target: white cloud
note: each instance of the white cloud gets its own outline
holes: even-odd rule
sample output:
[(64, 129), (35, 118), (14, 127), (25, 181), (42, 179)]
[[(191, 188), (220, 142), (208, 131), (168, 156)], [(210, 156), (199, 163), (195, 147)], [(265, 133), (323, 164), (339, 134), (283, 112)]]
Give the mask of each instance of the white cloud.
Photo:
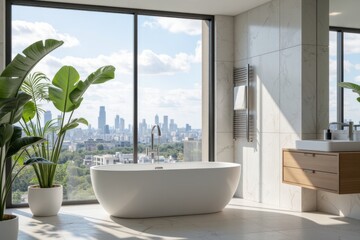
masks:
[(51, 38), (64, 41), (64, 47), (73, 47), (79, 45), (79, 41), (77, 38), (66, 33), (61, 33), (56, 30), (53, 26), (47, 23), (43, 22), (30, 22), (18, 20), (14, 20), (12, 23), (12, 38), (14, 47), (23, 46), (27, 46), (34, 42), (41, 40), (39, 39), (45, 40), (43, 39)]
[(155, 17), (154, 16), (153, 21), (146, 21), (144, 24), (145, 27), (157, 28), (158, 27), (167, 30), (172, 33), (184, 33), (190, 35), (200, 35), (202, 32), (202, 25), (200, 20), (184, 19), (175, 18), (159, 17)]
[(344, 34), (344, 50), (345, 54), (351, 54), (360, 53), (360, 34), (346, 33), (348, 34)]

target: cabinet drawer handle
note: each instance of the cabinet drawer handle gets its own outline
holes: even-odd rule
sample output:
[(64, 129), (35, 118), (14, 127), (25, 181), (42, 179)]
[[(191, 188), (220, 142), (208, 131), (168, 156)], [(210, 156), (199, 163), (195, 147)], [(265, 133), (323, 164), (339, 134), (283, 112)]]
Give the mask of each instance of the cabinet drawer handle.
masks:
[(317, 172), (314, 170), (303, 169), (304, 172), (307, 173), (314, 174)]
[(304, 153), (304, 156), (308, 156), (315, 157), (315, 153)]

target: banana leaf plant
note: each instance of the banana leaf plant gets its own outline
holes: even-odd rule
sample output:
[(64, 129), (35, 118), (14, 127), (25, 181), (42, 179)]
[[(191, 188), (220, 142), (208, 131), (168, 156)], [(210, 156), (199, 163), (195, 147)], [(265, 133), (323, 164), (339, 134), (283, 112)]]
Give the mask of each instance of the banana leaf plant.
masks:
[(348, 82), (342, 82), (337, 84), (339, 85), (337, 86), (349, 89), (353, 91), (353, 92), (358, 94), (359, 96), (358, 98), (357, 96), (357, 101), (360, 102), (360, 85), (354, 83)]
[[(40, 188), (49, 188), (53, 187), (57, 166), (66, 132), (79, 126), (79, 124), (88, 124), (87, 120), (81, 117), (77, 119), (73, 117), (75, 110), (79, 108), (83, 100), (83, 95), (90, 86), (94, 84), (101, 84), (114, 78), (115, 70), (113, 66), (109, 65), (100, 68), (88, 76), (84, 81), (80, 79), (78, 71), (73, 66), (63, 66), (55, 75), (50, 83), (48, 78), (41, 73), (35, 73), (27, 78), (22, 87), (23, 91), (32, 96), (31, 100), (26, 105), (20, 122), (24, 131), (28, 136), (35, 135), (45, 138), (56, 129), (56, 137), (52, 142), (51, 147), (49, 145), (51, 141), (41, 143), (38, 148), (35, 148), (35, 156), (47, 159), (54, 163), (53, 165), (33, 164), (33, 166)], [(54, 126), (54, 120), (48, 121), (43, 128), (40, 122), (43, 111), (40, 106), (40, 103), (45, 100), (51, 102), (60, 112), (62, 116), (58, 119), (59, 126)]]
[[(20, 161), (20, 158), (27, 149), (45, 141), (42, 137), (32, 136), (22, 137), (22, 129), (14, 124), (21, 119), (24, 106), (31, 98), (31, 96), (21, 91), (20, 88), (27, 75), (39, 61), (49, 53), (64, 43), (63, 42), (51, 39), (35, 42), (24, 50), (22, 54), (18, 54), (5, 68), (0, 75), (0, 221), (6, 220), (4, 213), (6, 205), (6, 200), (11, 191), (11, 185), (18, 174), (26, 166), (40, 163), (43, 164), (53, 164), (41, 157), (29, 155), (22, 165), (17, 171), (13, 172)], [(8, 161), (10, 161), (11, 173), (6, 176), (6, 166)]]

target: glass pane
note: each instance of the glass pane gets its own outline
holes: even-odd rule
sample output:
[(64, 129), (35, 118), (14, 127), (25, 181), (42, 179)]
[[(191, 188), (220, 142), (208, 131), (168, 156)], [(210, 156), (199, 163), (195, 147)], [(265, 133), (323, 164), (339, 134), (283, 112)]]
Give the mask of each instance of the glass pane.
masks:
[[(138, 102), (139, 106), (138, 116), (139, 122), (138, 128), (139, 132), (138, 140), (139, 144), (138, 155), (139, 164), (156, 161), (164, 162), (185, 161), (201, 161), (201, 142), (202, 130), (201, 126), (202, 102), (202, 54), (201, 50), (202, 20), (195, 20), (161, 17), (139, 16), (139, 40), (138, 44), (139, 50), (139, 98)], [(158, 132), (154, 131), (155, 142), (151, 148), (151, 128), (156, 124), (160, 126), (162, 136), (158, 139)], [(159, 145), (159, 151), (156, 150)]]
[[(68, 132), (65, 139), (59, 161), (59, 165), (55, 182), (64, 184), (64, 200), (80, 200), (95, 199), (91, 185), (89, 166), (99, 164), (108, 164), (127, 161), (132, 161), (133, 145), (132, 137), (133, 101), (133, 16), (128, 14), (118, 14), (87, 11), (55, 9), (35, 7), (14, 6), (12, 18), (12, 50), (13, 54), (17, 53), (32, 42), (43, 39), (52, 38), (64, 40), (65, 44), (56, 50), (40, 62), (34, 70), (44, 72), (51, 80), (62, 65), (69, 65), (75, 67), (83, 80), (92, 72), (105, 65), (114, 65), (116, 69), (115, 79), (100, 85), (90, 86), (79, 109), (75, 111), (73, 118), (82, 117), (88, 119), (89, 125), (82, 125)], [(33, 183), (33, 171), (30, 167), (20, 175), (13, 186), (13, 203), (27, 202), (26, 193), (27, 185)], [(44, 113), (40, 116), (42, 126), (45, 120), (56, 119), (60, 113), (53, 105), (47, 102), (41, 102)]]
[[(352, 82), (360, 85), (360, 50), (358, 46), (360, 39), (360, 34), (354, 33), (344, 33), (344, 81), (348, 82)], [(348, 89), (344, 89), (344, 122), (353, 121), (355, 125), (360, 123), (360, 104), (357, 100), (358, 94), (355, 93)]]
[(337, 32), (331, 31), (329, 33), (330, 46), (329, 51), (329, 64), (330, 62), (329, 71), (329, 122), (336, 122), (337, 120)]

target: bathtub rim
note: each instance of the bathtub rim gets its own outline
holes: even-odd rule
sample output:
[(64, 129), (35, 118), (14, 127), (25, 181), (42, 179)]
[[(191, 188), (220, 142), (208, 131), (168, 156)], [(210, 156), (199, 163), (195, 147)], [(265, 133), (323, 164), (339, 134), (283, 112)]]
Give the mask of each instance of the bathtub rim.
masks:
[[(111, 164), (105, 165), (91, 166), (90, 169), (92, 171), (117, 172), (131, 172), (154, 171), (165, 171), (188, 170), (199, 170), (221, 169), (234, 168), (241, 167), (241, 164), (237, 163), (229, 162), (177, 162), (175, 163), (146, 163), (134, 164), (136, 163), (128, 164)], [(177, 165), (189, 166), (189, 167), (180, 167), (159, 169), (155, 169), (155, 167), (170, 166), (174, 166)], [(142, 169), (140, 166), (146, 167)], [(188, 165), (196, 165), (194, 166), (190, 166)], [(202, 164), (204, 166), (198, 166)]]

